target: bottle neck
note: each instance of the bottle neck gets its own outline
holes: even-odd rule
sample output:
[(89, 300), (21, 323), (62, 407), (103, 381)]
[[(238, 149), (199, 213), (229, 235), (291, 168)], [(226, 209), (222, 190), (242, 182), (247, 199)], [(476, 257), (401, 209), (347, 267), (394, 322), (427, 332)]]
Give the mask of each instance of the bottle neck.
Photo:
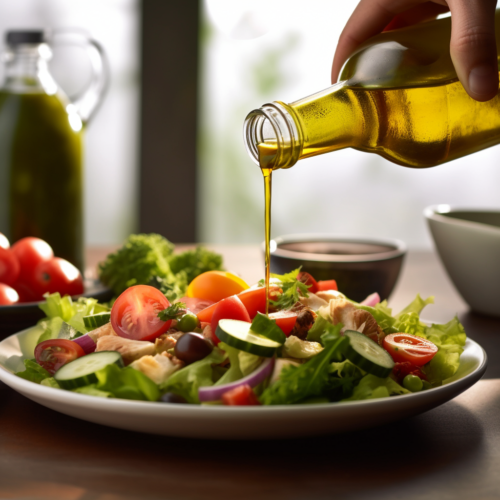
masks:
[(5, 67), (5, 80), (3, 86), (3, 90), (15, 93), (38, 93), (42, 92), (51, 95), (57, 93), (57, 86), (48, 69), (48, 62), (52, 55), (51, 51), (47, 44), (21, 44), (8, 48), (4, 55)]
[[(254, 162), (260, 166), (274, 169), (289, 168), (295, 164), (301, 156), (302, 144), (302, 133), (299, 122), (295, 119), (293, 111), (286, 105), (280, 102), (275, 102), (264, 106), (249, 113), (244, 122), (244, 139), (247, 152)], [(261, 155), (264, 146), (268, 153), (264, 159)]]

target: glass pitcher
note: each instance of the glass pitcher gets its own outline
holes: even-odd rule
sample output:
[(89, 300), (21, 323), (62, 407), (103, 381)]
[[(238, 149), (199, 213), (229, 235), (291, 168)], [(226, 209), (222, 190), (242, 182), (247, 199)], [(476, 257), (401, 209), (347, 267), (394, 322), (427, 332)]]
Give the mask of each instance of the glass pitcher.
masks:
[(67, 42), (67, 33), (54, 33), (50, 38), (42, 31), (24, 31), (9, 31), (6, 36), (7, 49), (4, 54), (5, 79), (0, 91), (0, 231), (6, 234), (12, 243), (26, 236), (35, 236), (47, 241), (52, 247), (56, 256), (66, 259), (83, 271), (83, 130), (102, 100), (107, 86), (108, 76), (107, 64), (103, 51), (99, 44), (85, 36), (77, 33), (71, 35), (71, 42), (85, 47), (92, 65), (92, 77), (87, 88), (71, 101), (59, 87), (49, 72), (48, 63), (52, 55), (51, 46)]

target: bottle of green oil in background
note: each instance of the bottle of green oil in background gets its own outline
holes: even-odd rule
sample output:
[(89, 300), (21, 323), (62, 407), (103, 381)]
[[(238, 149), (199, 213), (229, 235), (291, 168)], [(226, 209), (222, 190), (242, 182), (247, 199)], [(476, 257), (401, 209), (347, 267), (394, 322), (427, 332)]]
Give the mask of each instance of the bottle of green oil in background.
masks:
[(12, 243), (26, 236), (35, 236), (47, 241), (52, 247), (56, 256), (67, 259), (83, 271), (83, 132), (86, 122), (102, 98), (106, 80), (101, 49), (92, 41), (85, 39), (85, 45), (94, 52), (91, 56), (94, 73), (89, 89), (82, 97), (72, 102), (64, 95), (50, 74), (48, 67), (51, 51), (42, 31), (9, 31), (6, 38), (7, 48), (5, 55), (5, 80), (0, 92), (0, 231), (6, 233)]
[[(478, 102), (469, 97), (458, 80), (449, 52), (451, 29), (450, 17), (384, 33), (370, 39), (357, 49), (344, 66), (339, 83), (318, 93), (289, 104), (277, 101), (253, 111), (246, 118), (244, 128), (245, 143), (250, 156), (258, 165), (259, 161), (259, 144), (265, 145), (267, 166), (274, 169), (291, 167), (300, 159), (350, 147), (362, 151), (374, 153), (403, 166), (420, 168), (438, 165), (500, 143), (500, 95), (487, 102)], [(498, 48), (500, 54), (500, 10), (495, 15)]]

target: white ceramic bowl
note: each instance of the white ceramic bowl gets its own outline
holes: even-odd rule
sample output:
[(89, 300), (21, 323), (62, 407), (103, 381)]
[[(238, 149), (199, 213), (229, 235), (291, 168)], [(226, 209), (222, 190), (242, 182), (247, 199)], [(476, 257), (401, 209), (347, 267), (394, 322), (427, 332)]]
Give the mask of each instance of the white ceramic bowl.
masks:
[(438, 253), (449, 276), (461, 295), (473, 311), (494, 316), (500, 316), (500, 211), (477, 210), (456, 208), (445, 205), (427, 207), (424, 212)]

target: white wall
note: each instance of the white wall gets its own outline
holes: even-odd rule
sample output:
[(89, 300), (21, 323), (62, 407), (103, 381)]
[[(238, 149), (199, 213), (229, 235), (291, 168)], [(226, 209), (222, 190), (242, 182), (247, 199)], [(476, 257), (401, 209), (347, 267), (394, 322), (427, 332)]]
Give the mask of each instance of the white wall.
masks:
[[(201, 187), (200, 240), (212, 242), (261, 242), (263, 238), (263, 184), (261, 172), (248, 158), (242, 140), (242, 122), (249, 111), (273, 100), (292, 102), (329, 86), (331, 63), (340, 32), (357, 2), (353, 0), (279, 0), (257, 1), (205, 0), (203, 56), (203, 107), (200, 150)], [(273, 177), (273, 236), (298, 232), (325, 232), (401, 238), (412, 248), (430, 248), (431, 241), (422, 216), (423, 208), (431, 204), (445, 203), (453, 205), (500, 208), (500, 182), (499, 151), (496, 147), (433, 169), (413, 170), (395, 165), (375, 155), (358, 152), (350, 149), (301, 161), (291, 169), (276, 172)]]

